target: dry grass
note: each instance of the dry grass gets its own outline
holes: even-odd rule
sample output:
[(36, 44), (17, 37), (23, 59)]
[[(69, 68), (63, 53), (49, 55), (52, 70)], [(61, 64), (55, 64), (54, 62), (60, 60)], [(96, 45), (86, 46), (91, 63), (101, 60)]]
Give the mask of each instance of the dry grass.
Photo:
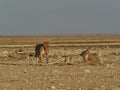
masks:
[[(0, 53), (4, 52), (5, 51), (9, 52), (10, 56), (6, 57), (0, 58), (0, 90), (53, 90), (119, 90), (120, 88), (120, 39), (120, 35), (79, 35), (74, 35), (72, 36), (1, 36), (0, 39)], [(36, 65), (36, 61), (33, 59), (34, 58), (29, 56), (30, 53), (34, 53), (34, 48), (35, 44), (44, 42), (45, 41), (49, 41), (50, 43), (50, 63), (48, 64), (45, 63), (45, 59), (42, 66)], [(83, 59), (82, 58), (79, 54), (83, 51), (90, 47), (92, 47), (98, 50), (99, 55), (102, 65), (100, 66), (92, 66), (85, 63), (83, 63)], [(20, 49), (24, 50), (21, 52), (16, 54), (15, 52), (20, 50), (18, 49)]]

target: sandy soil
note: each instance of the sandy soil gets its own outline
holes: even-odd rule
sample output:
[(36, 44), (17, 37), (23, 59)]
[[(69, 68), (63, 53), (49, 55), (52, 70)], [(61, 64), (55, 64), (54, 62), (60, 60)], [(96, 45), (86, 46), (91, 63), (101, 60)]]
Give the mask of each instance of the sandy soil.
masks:
[[(35, 36), (29, 37), (0, 37), (0, 44), (1, 42), (0, 49), (0, 90), (120, 90), (120, 47), (119, 49), (120, 43), (120, 37), (119, 35), (115, 36), (114, 35), (112, 36), (63, 36), (58, 36), (60, 37), (54, 36), (44, 36), (39, 37)], [(37, 43), (45, 41), (51, 41), (50, 48), (49, 64), (46, 64), (46, 61), (44, 57), (43, 61), (43, 65), (42, 66), (36, 65), (36, 61), (33, 57), (29, 56), (30, 53), (34, 53), (34, 45)], [(91, 47), (95, 48), (98, 52), (102, 65), (101, 66), (97, 65), (92, 66), (85, 63), (83, 63), (83, 58), (79, 55), (81, 52), (90, 47)], [(24, 50), (21, 52), (23, 53), (14, 53), (15, 51), (20, 49)], [(2, 52), (6, 52), (10, 55), (9, 56), (5, 56), (6, 54)], [(7, 47), (4, 45), (13, 45), (16, 47), (7, 46)], [(21, 46), (23, 45), (29, 45), (27, 46)], [(15, 45), (19, 45), (20, 46), (15, 46)], [(33, 46), (28, 46), (31, 45)]]

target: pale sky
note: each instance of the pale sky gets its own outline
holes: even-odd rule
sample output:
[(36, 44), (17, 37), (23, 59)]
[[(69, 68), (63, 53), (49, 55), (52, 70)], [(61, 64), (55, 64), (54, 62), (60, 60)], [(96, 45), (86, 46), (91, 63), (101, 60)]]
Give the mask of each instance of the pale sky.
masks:
[(68, 34), (116, 34), (120, 34), (120, 0), (0, 0), (0, 35), (41, 35)]

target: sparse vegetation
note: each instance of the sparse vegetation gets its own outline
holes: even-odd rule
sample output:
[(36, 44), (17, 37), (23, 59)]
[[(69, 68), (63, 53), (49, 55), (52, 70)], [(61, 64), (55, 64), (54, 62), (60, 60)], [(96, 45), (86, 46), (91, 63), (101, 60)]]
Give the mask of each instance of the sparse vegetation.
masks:
[[(120, 88), (120, 37), (119, 35), (113, 36), (115, 35), (110, 35), (106, 36), (98, 35), (91, 36), (83, 35), (79, 36), (77, 35), (75, 36), (25, 36), (21, 37), (17, 36), (10, 37), (10, 36), (3, 37), (5, 36), (0, 37), (0, 90), (53, 90), (119, 90)], [(34, 49), (36, 44), (44, 42), (45, 41), (46, 41), (50, 42), (49, 59), (49, 64), (46, 64), (46, 60), (44, 59), (43, 58), (43, 62), (42, 66), (36, 65), (36, 62), (34, 58)], [(96, 49), (102, 65), (92, 66), (87, 64), (83, 62), (83, 58), (78, 54), (89, 48), (94, 48)], [(95, 49), (91, 49), (92, 51), (90, 52), (97, 52), (93, 50)]]

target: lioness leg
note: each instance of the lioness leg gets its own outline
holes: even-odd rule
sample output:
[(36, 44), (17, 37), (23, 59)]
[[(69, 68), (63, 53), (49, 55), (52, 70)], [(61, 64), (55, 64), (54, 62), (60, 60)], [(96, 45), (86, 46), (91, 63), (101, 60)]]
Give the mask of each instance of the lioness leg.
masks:
[(49, 57), (47, 53), (46, 56), (46, 63), (49, 63)]
[(41, 65), (42, 63), (42, 54), (41, 56), (40, 54), (38, 63)]
[(39, 59), (40, 58), (36, 57), (36, 63), (37, 61), (36, 65), (37, 64), (39, 63)]

